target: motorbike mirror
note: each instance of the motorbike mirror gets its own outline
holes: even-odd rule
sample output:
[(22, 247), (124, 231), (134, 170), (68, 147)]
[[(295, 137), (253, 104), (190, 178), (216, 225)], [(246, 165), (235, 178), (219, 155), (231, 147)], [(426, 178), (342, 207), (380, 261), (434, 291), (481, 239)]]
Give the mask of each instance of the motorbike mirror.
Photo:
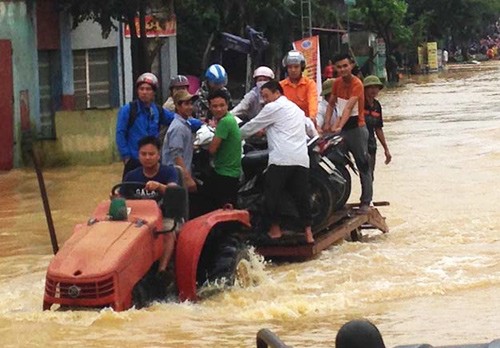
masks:
[(187, 191), (184, 187), (178, 186), (168, 186), (166, 190), (163, 198), (162, 209), (163, 217), (173, 219), (179, 221), (183, 219), (186, 220), (188, 216), (188, 196)]

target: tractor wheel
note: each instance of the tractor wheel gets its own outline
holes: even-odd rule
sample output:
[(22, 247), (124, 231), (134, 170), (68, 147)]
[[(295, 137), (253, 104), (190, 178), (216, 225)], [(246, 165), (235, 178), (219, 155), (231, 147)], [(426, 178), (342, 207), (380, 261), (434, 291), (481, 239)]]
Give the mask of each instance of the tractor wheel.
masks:
[(222, 246), (220, 250), (221, 251), (220, 255), (216, 257), (214, 267), (209, 277), (212, 281), (216, 281), (230, 287), (236, 285), (244, 287), (248, 285), (250, 262), (250, 256), (247, 247), (242, 244), (227, 244)]
[(151, 298), (147, 289), (147, 288), (143, 278), (142, 280), (137, 283), (134, 287), (132, 291), (132, 302), (136, 309), (140, 309), (148, 306), (151, 300)]
[(249, 286), (252, 282), (250, 275), (251, 264), (250, 263), (250, 255), (248, 249), (238, 238), (230, 236), (220, 236), (220, 238), (216, 238), (211, 245), (207, 245), (207, 250), (211, 250), (209, 258), (207, 253), (202, 255), (198, 268), (198, 274), (197, 278), (199, 287), (198, 296), (205, 298), (237, 284), (242, 287)]

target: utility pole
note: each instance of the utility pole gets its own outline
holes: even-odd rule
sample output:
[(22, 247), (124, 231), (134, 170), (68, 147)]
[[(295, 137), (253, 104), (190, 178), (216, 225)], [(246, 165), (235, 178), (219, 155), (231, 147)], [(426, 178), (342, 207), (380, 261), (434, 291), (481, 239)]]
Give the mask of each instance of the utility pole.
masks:
[(312, 22), (311, 11), (312, 13), (311, 6), (311, 0), (301, 0), (301, 20), (302, 38), (309, 37), (313, 36), (312, 35)]
[(347, 38), (348, 50), (350, 53), (350, 21), (349, 12), (350, 6), (355, 6), (356, 4), (356, 0), (344, 0), (345, 5), (346, 3), (347, 8), (346, 13), (347, 11)]

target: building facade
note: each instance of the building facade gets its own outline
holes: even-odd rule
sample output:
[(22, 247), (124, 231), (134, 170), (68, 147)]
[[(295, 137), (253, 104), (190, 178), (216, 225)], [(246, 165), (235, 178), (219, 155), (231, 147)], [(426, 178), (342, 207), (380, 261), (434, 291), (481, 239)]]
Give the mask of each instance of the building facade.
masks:
[[(93, 110), (116, 108), (133, 98), (134, 87), (130, 49), (130, 39), (124, 36), (122, 27), (118, 25), (119, 29), (111, 32), (107, 38), (103, 38), (100, 25), (90, 21), (80, 23), (74, 30), (70, 15), (57, 9), (57, 0), (24, 0), (0, 1), (0, 123), (0, 170), (8, 170), (25, 164), (26, 152), (33, 135), (42, 140), (57, 140), (59, 135), (56, 126), (56, 113), (64, 111), (64, 117), (71, 117), (71, 111), (86, 110), (86, 114)], [(158, 56), (153, 65), (153, 72), (159, 76), (162, 85), (166, 86), (171, 76), (177, 73), (175, 36), (164, 39)], [(164, 87), (161, 91), (161, 98), (165, 99), (169, 90)]]

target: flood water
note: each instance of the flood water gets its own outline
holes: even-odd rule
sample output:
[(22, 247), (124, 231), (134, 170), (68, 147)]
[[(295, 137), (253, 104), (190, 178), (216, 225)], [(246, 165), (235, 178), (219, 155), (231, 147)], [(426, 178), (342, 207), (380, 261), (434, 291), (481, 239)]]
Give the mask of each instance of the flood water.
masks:
[[(379, 150), (375, 181), (375, 200), (388, 200), (392, 205), (381, 208), (391, 229), (390, 233), (362, 243), (345, 243), (331, 247), (314, 260), (302, 263), (267, 265), (260, 275), (261, 283), (253, 288), (236, 289), (197, 303), (158, 303), (146, 309), (117, 313), (110, 310), (90, 311), (46, 312), (41, 311), (46, 268), (51, 258), (51, 248), (35, 175), (31, 170), (16, 170), (0, 174), (0, 345), (4, 347), (32, 346), (157, 347), (255, 347), (255, 333), (265, 326), (276, 332), (286, 343), (295, 347), (333, 347), (337, 330), (348, 320), (363, 317), (371, 320), (380, 328), (387, 346), (424, 342), (436, 345), (488, 342), (500, 336), (500, 63), (488, 63), (452, 69), (444, 73), (407, 80), (405, 87), (383, 91), (380, 97), (384, 110), (385, 132), (394, 160), (389, 166), (383, 165), (383, 152)], [(45, 178), (60, 245), (70, 236), (73, 224), (85, 221), (97, 203), (107, 198), (109, 189), (120, 179), (121, 164), (98, 167), (74, 167), (46, 170)], [(356, 178), (352, 200), (357, 201), (359, 184)]]

